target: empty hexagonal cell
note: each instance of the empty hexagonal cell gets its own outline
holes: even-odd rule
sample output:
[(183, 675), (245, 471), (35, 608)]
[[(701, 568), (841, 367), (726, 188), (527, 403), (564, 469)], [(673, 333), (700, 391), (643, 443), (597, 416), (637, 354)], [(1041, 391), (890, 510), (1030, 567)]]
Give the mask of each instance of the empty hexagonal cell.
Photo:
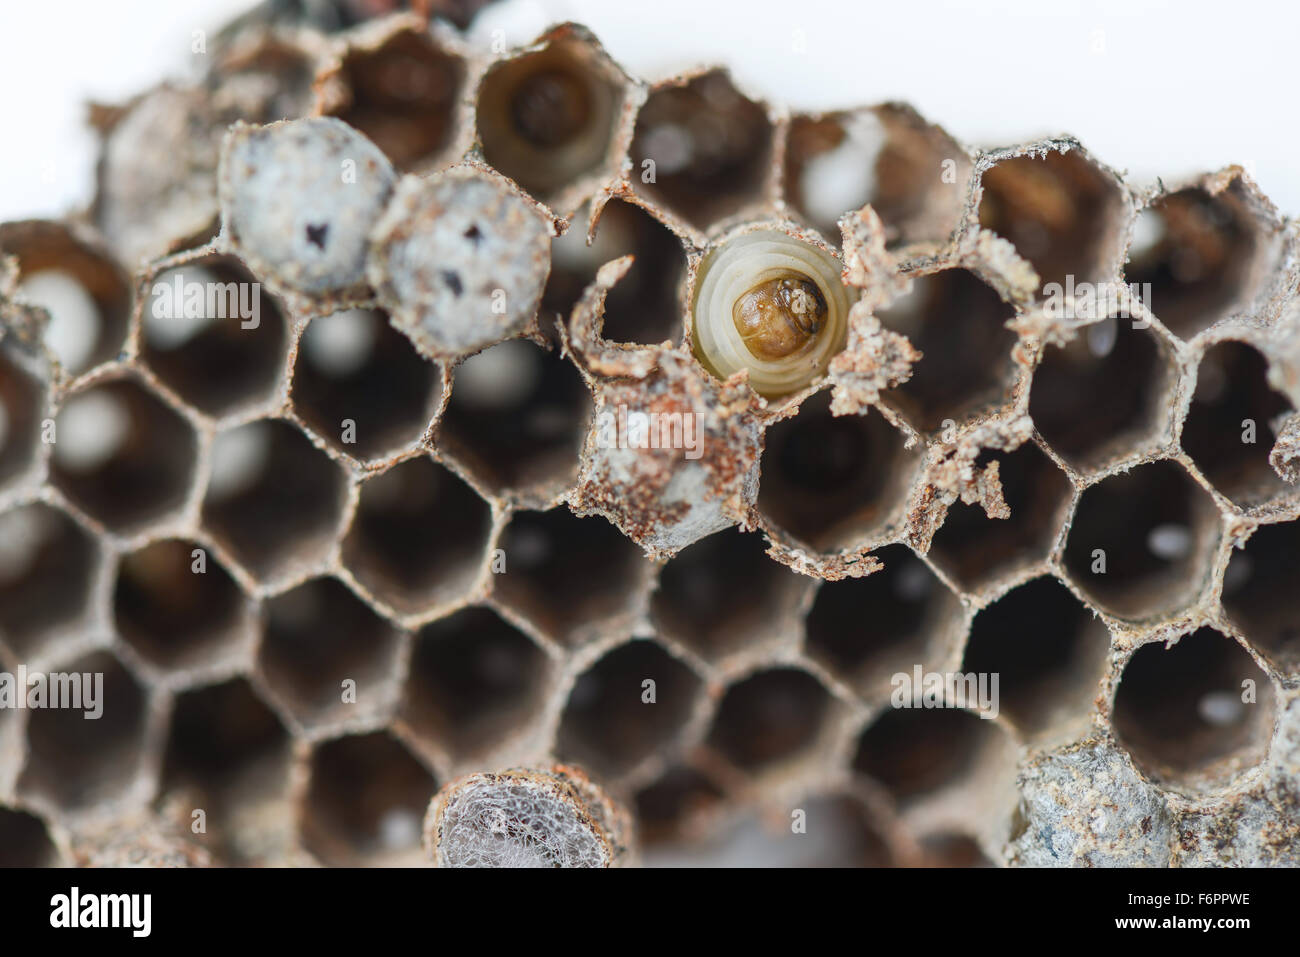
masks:
[(486, 754), (525, 725), (542, 708), (552, 672), (548, 657), (528, 637), (488, 608), (470, 608), (426, 626), (416, 636), (403, 705), (403, 717), (415, 733), (435, 743), (459, 760)]
[(1238, 342), (1222, 342), (1210, 348), (1201, 359), (1197, 374), (1197, 384), (1182, 432), (1181, 443), (1206, 478), (1222, 493), (1240, 505), (1258, 504), (1289, 487), (1272, 468), (1268, 458), (1276, 438), (1269, 424), (1274, 418), (1290, 409), (1290, 402), (1270, 388), (1267, 379), (1268, 361), (1255, 348)]
[(740, 769), (759, 771), (779, 766), (808, 754), (818, 745), (833, 707), (832, 699), (816, 678), (798, 668), (778, 667), (754, 674), (731, 686), (721, 700), (709, 738), (710, 744)]
[(1181, 606), (1204, 584), (1209, 553), (1217, 536), (1217, 515), (1210, 497), (1175, 463), (1164, 460), (1109, 477), (1084, 491), (1074, 514), (1064, 555), (1065, 564), (1075, 582), (1103, 609), (1122, 618), (1136, 619)]
[(912, 377), (887, 395), (918, 429), (925, 431), (940, 429), (948, 418), (959, 421), (969, 414), (1004, 402), (1016, 373), (1011, 354), (1018, 337), (1005, 324), (1015, 312), (990, 286), (966, 269), (949, 269), (914, 279), (911, 291), (877, 313), (883, 325), (908, 337), (923, 355), (913, 366)]
[(692, 835), (690, 840), (650, 849), (644, 862), (651, 867), (744, 867), (751, 868), (882, 867), (892, 864), (889, 850), (862, 802), (851, 795), (833, 794), (806, 796), (793, 807), (769, 806), (746, 812), (710, 833)]
[(456, 369), (451, 395), (437, 435), (437, 445), (455, 455), (487, 483), (497, 489), (519, 489), (541, 484), (568, 483), (576, 475), (580, 451), (590, 416), (591, 397), (575, 367), (556, 354), (525, 340), (510, 340), (469, 358)]
[(915, 554), (903, 545), (891, 545), (874, 553), (885, 568), (868, 576), (821, 583), (806, 620), (806, 643), (809, 654), (854, 686), (862, 690), (884, 686), (893, 674), (930, 660), (938, 650), (944, 633), (956, 623), (960, 603)]
[(998, 708), (1021, 732), (1031, 735), (1058, 730), (1060, 725), (1089, 715), (1104, 669), (1109, 643), (1108, 629), (1058, 581), (1046, 576), (1015, 588), (976, 615), (962, 666), (963, 673), (999, 675)]
[(154, 277), (141, 319), (141, 355), (159, 379), (195, 408), (214, 416), (269, 397), (281, 377), (288, 336), (283, 307), (235, 257), (213, 255), (164, 271)]
[(784, 170), (786, 199), (831, 242), (839, 242), (838, 218), (869, 203), (885, 223), (887, 247), (913, 242), (947, 240), (959, 223), (966, 181), (971, 165), (966, 153), (940, 129), (928, 124), (908, 107), (888, 105), (872, 109), (792, 118), (788, 134)]
[(1157, 198), (1137, 219), (1125, 273), (1127, 281), (1143, 287), (1142, 299), (1163, 324), (1176, 334), (1188, 339), (1250, 300), (1256, 283), (1255, 264), (1263, 244), (1257, 221), (1250, 211), (1248, 193), (1239, 179), (1215, 196), (1200, 188), (1189, 188)]
[(239, 588), (215, 557), (190, 540), (170, 539), (153, 543), (120, 559), (113, 597), (114, 620), (118, 632), (143, 658), (162, 668), (185, 668), (198, 665), (233, 650), (247, 626), (251, 612)]
[(1076, 339), (1064, 347), (1047, 345), (1032, 380), (1029, 410), (1038, 431), (1056, 453), (1078, 470), (1097, 468), (1162, 434), (1169, 415), (1168, 391), (1173, 379), (1172, 361), (1167, 348), (1150, 329), (1134, 328), (1133, 320), (1112, 317), (1084, 328)]
[(42, 419), (45, 415), (46, 403), (44, 386), (0, 350), (0, 487), (21, 475), (32, 465), (38, 455)]
[(998, 461), (1004, 499), (1010, 511), (1010, 518), (989, 518), (980, 505), (953, 504), (933, 542), (930, 554), (937, 565), (965, 587), (973, 589), (1002, 574), (1046, 559), (1065, 518), (1064, 513), (1072, 498), (1072, 488), (1067, 477), (1048, 456), (1028, 441), (1012, 453), (982, 453), (974, 465), (981, 470), (988, 461)]
[(312, 108), (312, 89), (316, 71), (316, 49), (302, 35), (289, 31), (244, 31), (241, 36), (239, 26), (217, 40), (214, 61), (209, 68), (209, 83), (218, 88), (213, 97), (224, 104), (229, 100), (237, 100), (238, 117), (246, 122), (266, 123), (309, 115)]
[(853, 769), (880, 781), (899, 802), (909, 802), (963, 782), (988, 751), (1002, 743), (1001, 734), (993, 722), (961, 708), (939, 707), (930, 709), (888, 708), (861, 734), (853, 763)]
[(717, 807), (724, 796), (722, 790), (697, 770), (683, 765), (675, 765), (667, 770), (652, 783), (638, 792), (635, 798), (635, 811), (638, 822), (638, 836), (643, 845), (652, 845), (688, 833), (694, 821)]
[(635, 204), (621, 200), (612, 200), (603, 207), (592, 246), (586, 243), (585, 217), (579, 216), (570, 230), (552, 242), (552, 266), (541, 305), (542, 313), (555, 313), (566, 323), (574, 306), (602, 264), (625, 255), (634, 255), (633, 265), (607, 296), (604, 312), (603, 337), (614, 342), (653, 344), (681, 338), (682, 322), (679, 289), (684, 273), (685, 260), (681, 244), (675, 235), (652, 215)]
[(420, 863), (421, 819), (438, 785), (434, 778), (396, 739), (383, 731), (371, 734), (339, 738), (317, 746), (311, 759), (311, 778), (301, 826), (304, 844), (320, 861), (331, 866), (414, 864)]
[(547, 198), (582, 177), (598, 171), (607, 162), (623, 105), (623, 77), (584, 30), (568, 25), (552, 30), (541, 49), (494, 64), (484, 77), (478, 92), (476, 123), (485, 158), (490, 164), (540, 198)]
[(59, 865), (59, 855), (48, 833), (45, 823), (35, 815), (16, 808), (0, 807), (0, 867), (54, 867)]
[(920, 453), (904, 449), (904, 437), (875, 410), (862, 415), (831, 416), (829, 394), (822, 392), (805, 401), (796, 416), (776, 424), (767, 430), (758, 503), (761, 512), (790, 534), (820, 549), (856, 544), (887, 525), (906, 498)]
[(118, 355), (126, 335), (132, 299), (128, 277), (108, 253), (86, 242), (62, 224), (40, 221), (10, 223), (0, 228), (0, 256), (15, 256), (19, 266), (19, 297), (46, 308), (51, 321), (44, 331), (45, 341), (66, 369), (75, 374)]
[(760, 198), (766, 186), (771, 162), (773, 128), (764, 106), (738, 92), (724, 71), (710, 71), (686, 82), (667, 83), (651, 93), (638, 114), (630, 155), (635, 172), (634, 187), (649, 199), (665, 208), (702, 230)]
[(466, 69), (460, 56), (444, 49), (427, 30), (405, 29), (393, 34), (376, 49), (350, 48), (337, 72), (327, 76), (321, 89), (328, 103), (325, 114), (336, 116), (368, 136), (400, 170), (424, 167), (448, 146), (455, 130), (456, 109)]
[[(45, 676), (49, 704), (29, 712), (27, 733), (30, 756), (19, 782), (20, 794), (36, 797), (68, 810), (85, 809), (126, 796), (136, 779), (144, 753), (147, 705), (145, 692), (133, 677), (110, 653), (98, 652), (63, 666)], [(29, 675), (28, 703), (32, 693)]]
[(665, 632), (685, 642), (707, 657), (716, 657), (737, 649), (779, 637), (789, 629), (807, 580), (766, 556), (766, 540), (760, 535), (731, 529), (711, 535), (681, 551), (662, 568), (651, 606), (657, 622)]
[(1013, 243), (1019, 254), (1032, 264), (1044, 285), (1067, 282), (1067, 275), (1087, 283), (1111, 274), (1119, 261), (1119, 227), (1126, 212), (1119, 183), (1078, 149), (1003, 159), (982, 174), (979, 224)]
[(212, 450), (212, 466), (202, 511), (204, 523), (244, 566), (263, 578), (271, 577), (299, 564), (317, 561), (334, 539), (343, 506), (346, 477), (339, 466), (311, 444), (300, 431), (284, 421), (257, 421), (218, 435)]
[(319, 577), (267, 601), (265, 608), (265, 630), (258, 658), (270, 687), (301, 723), (311, 726), (381, 710), (391, 701), (401, 634), (336, 579)]
[(341, 451), (365, 459), (374, 459), (418, 440), (431, 422), (441, 390), (440, 369), (417, 354), (406, 337), (394, 329), (380, 311), (354, 310), (312, 320), (303, 336), (294, 369), (291, 396), (296, 413), (318, 434)]
[(202, 809), (205, 813), (207, 831), (220, 839), (231, 840), (230, 823), (241, 809), (281, 796), (287, 786), (291, 750), (290, 739), (281, 722), (243, 678), (234, 678), (223, 683), (185, 692), (176, 698), (163, 762), (162, 790), (176, 799), (193, 802), (189, 810)]
[(1220, 785), (1265, 758), (1276, 709), (1271, 681), (1238, 644), (1211, 628), (1202, 628), (1169, 646), (1156, 642), (1139, 648), (1124, 669), (1115, 698), (1114, 719), (1117, 735), (1137, 763), (1148, 774), (1165, 783), (1195, 789)]
[(180, 507), (189, 493), (197, 442), (191, 426), (167, 404), (133, 380), (120, 380), (94, 386), (71, 396), (57, 415), (50, 477), (80, 508), (112, 529), (123, 530), (136, 528)]
[(468, 588), (480, 572), (491, 527), (490, 507), (454, 473), (425, 456), (400, 463), (363, 483), (357, 511), (343, 546), (343, 560), (361, 582), (375, 594), (401, 611), (409, 612), (454, 599)]
[(1292, 670), (1300, 670), (1300, 606), (1294, 597), (1300, 593), (1300, 565), (1295, 559), (1300, 553), (1300, 522), (1261, 526), (1256, 530), (1243, 549), (1233, 552), (1224, 577), (1222, 602), (1226, 612), (1254, 646), (1283, 667)]
[(667, 751), (693, 713), (701, 683), (691, 669), (650, 640), (635, 640), (608, 653), (577, 678), (568, 698), (557, 736), (556, 751), (561, 760), (571, 761), (602, 775), (615, 776), (630, 770), (655, 753)]
[(99, 561), (99, 553), (93, 539), (67, 515), (45, 504), (37, 503), (0, 514), (0, 634), (17, 654), (27, 654), (37, 649), (43, 637), (56, 629), (75, 623), (87, 610), (92, 583)]
[(494, 579), (495, 590), (502, 600), (525, 614), (547, 633), (566, 641), (579, 640), (594, 624), (631, 609), (649, 565), (638, 548), (612, 525), (601, 517), (579, 518), (562, 506), (546, 512), (520, 512), (512, 518), (501, 539), (506, 571)]

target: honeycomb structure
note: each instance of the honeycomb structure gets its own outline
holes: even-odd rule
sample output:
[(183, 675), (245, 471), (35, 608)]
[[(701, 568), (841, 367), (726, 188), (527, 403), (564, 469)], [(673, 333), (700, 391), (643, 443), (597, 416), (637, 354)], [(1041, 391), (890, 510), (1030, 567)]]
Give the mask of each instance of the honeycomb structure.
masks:
[[(163, 85), (94, 116), (103, 139), (96, 201), (82, 216), (0, 227), (0, 672), (102, 672), (104, 714), (0, 708), (0, 864), (418, 864), (429, 799), (452, 780), (545, 782), (547, 772), (501, 770), (576, 765), (629, 812), (641, 861), (652, 864), (1195, 865), (1300, 863), (1300, 360), (1300, 233), (1237, 167), (1178, 183), (1135, 186), (1064, 135), (1002, 150), (965, 146), (900, 104), (820, 114), (792, 113), (749, 96), (718, 68), (648, 84), (623, 72), (583, 27), (561, 24), (524, 49), (482, 50), (454, 25), (402, 13), (355, 24), (245, 19), (223, 33), (200, 83)], [(777, 400), (711, 377), (692, 354), (692, 294), (703, 259), (737, 227), (757, 223), (822, 240), (840, 260), (855, 299), (847, 345), (823, 379)], [(622, 408), (699, 413), (704, 453), (612, 448), (600, 438), (601, 414)], [(998, 712), (894, 706), (897, 674), (998, 674)], [(523, 863), (532, 857), (472, 833), (473, 820), (529, 813), (467, 786), (443, 796), (428, 820), (461, 828), (473, 861)], [(158, 298), (199, 283), (254, 291), (258, 316), (159, 318)], [(332, 186), (339, 163), (361, 157), (358, 191)], [(608, 863), (614, 852), (587, 837), (568, 857)], [(509, 312), (483, 311), (499, 287), (511, 289)]]

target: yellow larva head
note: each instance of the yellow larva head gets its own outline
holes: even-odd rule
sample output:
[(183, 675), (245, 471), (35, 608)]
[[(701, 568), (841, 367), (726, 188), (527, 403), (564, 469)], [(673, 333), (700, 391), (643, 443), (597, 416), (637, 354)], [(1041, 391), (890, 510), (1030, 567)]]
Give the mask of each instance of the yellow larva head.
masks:
[(776, 397), (796, 391), (824, 374), (830, 360), (845, 344), (849, 295), (840, 281), (840, 263), (827, 251), (772, 228), (744, 233), (729, 240), (705, 259), (699, 274), (693, 308), (695, 353), (703, 364), (723, 379), (743, 368), (750, 370), (750, 385), (763, 396)]

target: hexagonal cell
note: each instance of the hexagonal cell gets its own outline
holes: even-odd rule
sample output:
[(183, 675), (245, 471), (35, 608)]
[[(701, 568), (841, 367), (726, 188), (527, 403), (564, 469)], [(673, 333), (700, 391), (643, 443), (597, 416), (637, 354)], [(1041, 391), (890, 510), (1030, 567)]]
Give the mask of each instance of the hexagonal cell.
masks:
[(269, 600), (265, 607), (266, 627), (258, 658), (270, 687), (298, 720), (308, 727), (383, 710), (393, 698), (401, 634), (335, 578), (316, 578)]
[(282, 795), (287, 785), (292, 743), (276, 715), (260, 699), (245, 678), (234, 678), (223, 683), (185, 692), (176, 698), (162, 769), (162, 792), (183, 801), (193, 801), (192, 808), (205, 810), (208, 831), (219, 839), (231, 840), (230, 821), (242, 809)]
[(1271, 467), (1268, 459), (1276, 437), (1268, 423), (1291, 408), (1288, 400), (1270, 388), (1267, 380), (1268, 362), (1257, 349), (1239, 342), (1222, 342), (1205, 351), (1197, 372), (1197, 384), (1182, 431), (1181, 444), (1203, 474), (1219, 491), (1239, 505), (1256, 505), (1289, 488)]
[(814, 749), (822, 735), (833, 706), (832, 699), (815, 677), (797, 668), (779, 667), (756, 673), (731, 686), (721, 700), (709, 738), (709, 743), (738, 768), (753, 772), (767, 770), (797, 759)]
[(437, 434), (437, 443), (467, 465), (480, 479), (496, 490), (517, 489), (544, 484), (567, 484), (576, 476), (580, 452), (591, 411), (591, 396), (575, 367), (558, 355), (525, 340), (508, 340), (470, 358), (457, 367), (450, 398)]
[(253, 573), (266, 579), (319, 559), (335, 538), (344, 503), (345, 477), (342, 469), (290, 424), (276, 419), (250, 423), (218, 435), (212, 450), (212, 466), (202, 510), (204, 525)]
[(45, 341), (66, 369), (75, 375), (118, 355), (126, 336), (132, 297), (128, 276), (107, 252), (80, 239), (64, 225), (44, 220), (9, 223), (0, 228), (0, 256), (12, 255), (19, 261), (19, 297), (47, 309), (52, 319), (44, 331)]
[(304, 333), (293, 372), (292, 403), (301, 419), (338, 450), (370, 461), (417, 441), (429, 426), (442, 391), (439, 368), (421, 357), (412, 347), (409, 340), (390, 325), (380, 311), (354, 310), (314, 319)]
[(423, 455), (399, 464), (363, 483), (357, 511), (343, 546), (343, 561), (369, 590), (402, 612), (411, 612), (455, 599), (473, 583), (482, 565), (491, 528), (491, 513), (487, 504), (454, 473)]
[(1223, 580), (1223, 606), (1228, 615), (1255, 647), (1288, 670), (1300, 670), (1300, 609), (1294, 597), (1300, 592), (1300, 564), (1294, 560), (1300, 553), (1300, 522), (1261, 526), (1255, 531), (1243, 549), (1233, 552)]
[(237, 27), (217, 39), (214, 59), (209, 67), (208, 82), (214, 89), (213, 99), (239, 112), (238, 118), (250, 123), (267, 123), (306, 116), (311, 112), (313, 82), (315, 78), (317, 49), (299, 34), (289, 31), (241, 31)]
[(420, 863), (421, 820), (438, 784), (432, 775), (395, 739), (383, 731), (372, 734), (342, 737), (317, 746), (311, 758), (311, 778), (301, 826), (304, 846), (327, 866), (412, 865)]
[(1075, 723), (1090, 713), (1104, 670), (1110, 640), (1107, 628), (1058, 581), (1048, 575), (1016, 587), (975, 616), (962, 667), (964, 673), (999, 674), (999, 709), (1023, 734), (1034, 735), (1061, 730), (1062, 723)]
[(1150, 285), (1149, 296), (1144, 288), (1142, 299), (1168, 329), (1187, 339), (1244, 305), (1254, 293), (1256, 260), (1264, 244), (1258, 224), (1251, 212), (1248, 191), (1238, 179), (1215, 196), (1201, 188), (1188, 188), (1160, 197), (1138, 215), (1125, 272), (1127, 282)]
[(868, 576), (822, 583), (806, 619), (806, 644), (809, 654), (859, 690), (879, 690), (887, 685), (891, 675), (932, 659), (938, 650), (944, 633), (952, 627), (960, 612), (957, 599), (907, 546), (891, 545), (874, 553), (885, 568)]
[(931, 709), (888, 708), (862, 733), (853, 762), (854, 770), (872, 777), (886, 787), (896, 800), (906, 803), (961, 783), (980, 762), (986, 752), (1001, 743), (1000, 733), (993, 722), (961, 708), (943, 707)]
[(759, 200), (766, 186), (771, 163), (773, 129), (765, 107), (737, 91), (726, 72), (716, 69), (682, 83), (675, 80), (652, 91), (638, 114), (630, 154), (636, 176), (632, 177), (634, 188), (656, 204), (660, 204), (701, 230)]
[(45, 823), (36, 815), (14, 808), (0, 807), (0, 867), (57, 867), (60, 861), (58, 852), (49, 836)]
[(903, 436), (875, 410), (861, 415), (831, 416), (829, 393), (820, 393), (806, 400), (795, 417), (777, 423), (767, 430), (758, 503), (759, 510), (788, 533), (820, 549), (857, 544), (887, 525), (906, 498), (920, 452), (905, 450)]
[(155, 542), (120, 559), (113, 597), (113, 611), (116, 630), (142, 657), (158, 667), (184, 669), (206, 662), (233, 650), (246, 630), (252, 613), (240, 589), (216, 558), (192, 541), (171, 539)]
[(1048, 345), (1032, 378), (1029, 411), (1039, 432), (1055, 452), (1075, 468), (1084, 471), (1097, 468), (1162, 434), (1171, 410), (1167, 395), (1175, 375), (1167, 346), (1149, 329), (1135, 328), (1133, 320), (1112, 317), (1086, 327), (1076, 339), (1064, 347)]
[[(146, 693), (127, 670), (109, 653), (96, 652), (46, 675), (50, 706), (30, 711), (27, 732), (30, 755), (18, 785), (20, 794), (50, 802), (65, 810), (83, 810), (124, 797), (136, 781), (144, 754), (147, 706)], [(60, 706), (52, 706), (57, 695)]]
[(465, 75), (465, 65), (459, 56), (443, 48), (427, 30), (405, 29), (393, 34), (375, 49), (349, 48), (337, 72), (328, 76), (322, 89), (329, 103), (324, 114), (338, 117), (370, 138), (400, 170), (426, 167), (450, 142), (455, 130), (456, 110)]
[(655, 753), (667, 751), (692, 715), (702, 683), (690, 668), (648, 639), (636, 640), (612, 650), (578, 677), (568, 697), (557, 735), (556, 752), (561, 760), (572, 761), (601, 775), (616, 776), (631, 770)]
[(1214, 629), (1203, 627), (1166, 648), (1161, 641), (1141, 646), (1126, 665), (1115, 696), (1114, 721), (1117, 735), (1141, 769), (1157, 780), (1177, 787), (1197, 790), (1220, 786), (1265, 759), (1275, 714), (1274, 692), (1270, 680), (1240, 646)]
[(476, 121), (485, 159), (494, 167), (543, 200), (548, 198), (582, 177), (599, 171), (608, 159), (624, 101), (623, 76), (584, 29), (565, 24), (544, 37), (540, 49), (493, 64), (479, 86)]
[(682, 835), (691, 828), (692, 822), (716, 808), (724, 795), (722, 790), (697, 770), (683, 765), (675, 765), (667, 770), (652, 783), (639, 791), (635, 798), (635, 811), (638, 823), (638, 837), (643, 845), (653, 845)]
[[(102, 144), (95, 169), (96, 195), (90, 215), (124, 261), (133, 268), (164, 255), (203, 245), (216, 235), (218, 226), (215, 176), (221, 139), (227, 123), (236, 118), (215, 116), (213, 93), (200, 84), (159, 83), (120, 108), (90, 110), (92, 122), (98, 127)], [(259, 94), (245, 87), (236, 94), (239, 99)]]
[(1217, 514), (1212, 500), (1175, 462), (1161, 461), (1108, 477), (1084, 491), (1074, 514), (1063, 558), (1072, 579), (1103, 609), (1119, 617), (1134, 620), (1182, 606), (1203, 586), (1209, 556), (1217, 537)]
[(543, 705), (553, 671), (548, 658), (532, 640), (488, 608), (469, 608), (424, 627), (416, 636), (402, 710), (403, 718), (415, 733), (439, 745), (458, 761), (484, 755), (535, 717)]
[(134, 380), (119, 380), (93, 386), (71, 396), (57, 413), (50, 479), (87, 513), (115, 531), (133, 530), (180, 507), (189, 493), (198, 442), (192, 428), (178, 413)]
[(85, 614), (99, 559), (98, 549), (93, 539), (67, 515), (43, 503), (36, 503), (0, 514), (0, 635), (19, 656), (34, 653), (50, 632), (75, 622)]
[(522, 612), (547, 633), (566, 642), (578, 642), (601, 621), (628, 611), (636, 603), (641, 583), (649, 566), (638, 548), (602, 517), (579, 518), (560, 506), (547, 512), (520, 512), (513, 516), (501, 539), (507, 571), (494, 579), (495, 592), (506, 603)]
[(652, 614), (664, 632), (686, 643), (706, 657), (716, 658), (742, 647), (749, 647), (786, 634), (797, 613), (796, 607), (808, 581), (765, 555), (766, 541), (761, 535), (730, 529), (704, 538), (680, 552), (661, 569), (657, 589), (652, 598)]
[(1018, 336), (1005, 325), (1015, 311), (999, 297), (998, 293), (967, 269), (947, 269), (914, 279), (910, 291), (876, 314), (885, 327), (907, 336), (923, 355), (909, 380), (886, 394), (918, 430), (927, 431), (940, 429), (948, 417), (958, 421), (975, 412), (1003, 403), (1016, 375), (1012, 355)]
[[(965, 152), (938, 127), (930, 125), (908, 107), (891, 104), (867, 110), (794, 116), (787, 135), (784, 190), (787, 201), (830, 242), (838, 244), (841, 235), (836, 221), (843, 215), (870, 203), (885, 225), (888, 249), (912, 242), (946, 240), (959, 224), (965, 185), (972, 166)], [(935, 174), (944, 170), (945, 160), (953, 164), (951, 179)]]
[(1047, 455), (1029, 441), (1010, 454), (985, 452), (976, 459), (975, 467), (982, 470), (989, 461), (998, 461), (1004, 499), (1011, 513), (1009, 518), (989, 518), (981, 506), (954, 503), (934, 539), (930, 554), (938, 566), (963, 586), (972, 590), (1012, 570), (1045, 560), (1060, 530), (1072, 497), (1072, 487), (1067, 477)]
[(1120, 184), (1078, 148), (1003, 159), (981, 175), (982, 197), (978, 211), (980, 225), (1011, 241), (1020, 255), (1032, 264), (1044, 285), (1064, 283), (1069, 275), (1077, 282), (1090, 282), (1113, 274), (1119, 259), (1119, 228), (1126, 211)]
[[(779, 868), (850, 867), (885, 867), (893, 863), (888, 847), (861, 801), (850, 795), (832, 793), (801, 798), (797, 807), (770, 806), (748, 811), (712, 833), (691, 836), (691, 840), (648, 850), (645, 863), (651, 867)], [(792, 827), (797, 813), (804, 829), (797, 832)]]
[(280, 380), (288, 338), (284, 308), (236, 258), (213, 254), (157, 274), (150, 285), (150, 298), (141, 314), (141, 357), (162, 381), (191, 405), (215, 417), (270, 397)]
[(0, 488), (27, 471), (38, 457), (41, 422), (46, 413), (45, 387), (0, 350)]
[(586, 243), (585, 217), (578, 216), (570, 229), (552, 242), (552, 267), (543, 296), (541, 312), (556, 314), (565, 323), (586, 287), (594, 281), (597, 269), (607, 262), (628, 254), (635, 256), (632, 267), (607, 296), (604, 312), (603, 338), (614, 342), (652, 344), (680, 339), (682, 332), (682, 312), (678, 292), (685, 273), (685, 259), (680, 241), (666, 226), (644, 209), (624, 200), (612, 200), (603, 207), (592, 246)]

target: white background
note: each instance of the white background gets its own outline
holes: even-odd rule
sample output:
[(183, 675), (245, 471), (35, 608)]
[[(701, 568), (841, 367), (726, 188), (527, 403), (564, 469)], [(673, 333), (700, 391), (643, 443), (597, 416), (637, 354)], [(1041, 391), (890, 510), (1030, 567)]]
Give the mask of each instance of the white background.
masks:
[[(1300, 112), (1296, 103), (1300, 34), (1300, 5), (1279, 0), (1235, 0), (1221, 3), (1154, 0), (991, 0), (978, 4), (953, 0), (877, 2), (813, 0), (510, 0), (480, 17), (475, 33), (486, 43), (492, 29), (504, 29), (510, 41), (530, 39), (550, 22), (571, 18), (588, 24), (630, 71), (652, 79), (696, 63), (729, 64), (744, 87), (798, 108), (822, 109), (895, 99), (907, 101), (965, 142), (998, 145), (1056, 132), (1072, 132), (1104, 161), (1143, 182), (1242, 162), (1285, 213), (1300, 213)], [(95, 145), (83, 122), (86, 100), (117, 102), (161, 78), (194, 75), (191, 31), (214, 28), (251, 3), (244, 0), (0, 0), (0, 219), (54, 215), (89, 201)]]

